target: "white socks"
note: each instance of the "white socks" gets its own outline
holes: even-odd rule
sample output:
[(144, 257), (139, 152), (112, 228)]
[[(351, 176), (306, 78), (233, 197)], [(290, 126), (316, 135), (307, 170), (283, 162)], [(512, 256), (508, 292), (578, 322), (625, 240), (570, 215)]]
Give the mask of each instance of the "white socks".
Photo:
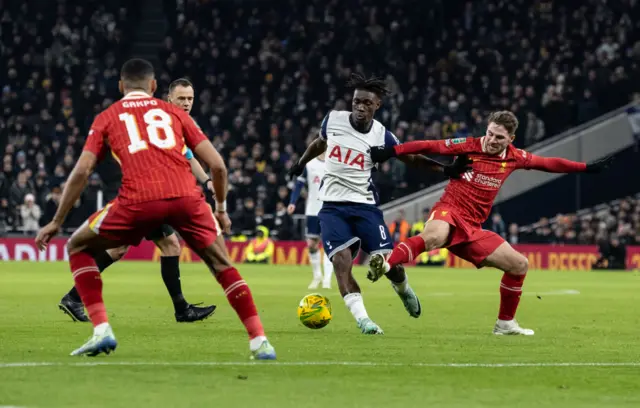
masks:
[(348, 293), (344, 298), (345, 304), (352, 314), (356, 321), (364, 318), (368, 318), (368, 314), (364, 305), (363, 300), (361, 293)]
[(309, 253), (309, 259), (312, 269), (313, 276), (313, 280), (319, 282), (322, 278), (321, 261), (320, 254), (319, 250), (314, 253)]
[(323, 257), (323, 267), (324, 271), (323, 286), (328, 288), (331, 284), (333, 271), (333, 265), (326, 254), (326, 252)]
[(267, 338), (266, 336), (257, 336), (253, 338), (251, 338), (249, 343), (250, 351), (254, 351), (258, 349)]
[(399, 294), (404, 294), (409, 289), (408, 278), (409, 277), (405, 277), (405, 280), (401, 283), (396, 283), (392, 281), (391, 282), (392, 285), (396, 290)]
[(101, 323), (94, 327), (94, 335), (99, 336), (104, 335), (105, 333), (110, 327), (109, 323)]

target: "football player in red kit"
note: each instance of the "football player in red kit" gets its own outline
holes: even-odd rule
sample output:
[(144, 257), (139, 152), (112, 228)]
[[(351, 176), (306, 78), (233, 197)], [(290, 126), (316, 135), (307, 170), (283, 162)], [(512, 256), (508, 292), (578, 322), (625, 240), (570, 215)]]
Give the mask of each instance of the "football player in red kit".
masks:
[(471, 168), (458, 179), (450, 180), (441, 199), (433, 208), (422, 233), (398, 245), (387, 259), (382, 256), (371, 256), (369, 278), (375, 281), (393, 266), (412, 261), (423, 252), (445, 247), (453, 254), (472, 263), (477, 267), (492, 266), (504, 272), (500, 287), (501, 302), (497, 322), (492, 333), (499, 335), (513, 334), (534, 335), (534, 330), (521, 328), (514, 318), (520, 299), (523, 284), (528, 268), (528, 259), (509, 245), (503, 238), (491, 231), (483, 230), (481, 225), (489, 216), (494, 201), (503, 183), (512, 172), (519, 169), (539, 170), (556, 173), (570, 173), (579, 172), (596, 173), (608, 167), (611, 157), (589, 163), (576, 162), (561, 158), (548, 158), (537, 156), (516, 148), (512, 144), (519, 121), (510, 111), (499, 111), (489, 115), (486, 135), (479, 138), (474, 137), (428, 141), (414, 141), (391, 147), (375, 147), (371, 149), (371, 157), (374, 162), (382, 162), (392, 157), (410, 154), (465, 155), (472, 161)]
[[(153, 67), (147, 60), (131, 59), (122, 66), (119, 87), (124, 96), (96, 117), (91, 127), (83, 151), (66, 183), (59, 207), (52, 221), (40, 230), (36, 239), (37, 246), (43, 250), (53, 236), (57, 234), (69, 211), (82, 193), (88, 177), (109, 148), (119, 159), (122, 171), (122, 184), (116, 199), (90, 217), (72, 236), (67, 244), (70, 266), (76, 287), (94, 326), (94, 334), (83, 346), (73, 351), (72, 355), (94, 355), (115, 350), (117, 343), (108, 319), (102, 296), (102, 280), (93, 256), (94, 252), (127, 245), (137, 245), (144, 237), (166, 223), (179, 232), (188, 245), (201, 257), (224, 290), (229, 302), (247, 330), (252, 359), (276, 359), (275, 351), (267, 339), (249, 288), (236, 269), (231, 265), (222, 234), (229, 231), (231, 223), (226, 211), (227, 173), (224, 161), (190, 116), (179, 107), (151, 96), (157, 89)], [(210, 167), (216, 200), (216, 208), (213, 214), (196, 182), (184, 153), (187, 146)]]

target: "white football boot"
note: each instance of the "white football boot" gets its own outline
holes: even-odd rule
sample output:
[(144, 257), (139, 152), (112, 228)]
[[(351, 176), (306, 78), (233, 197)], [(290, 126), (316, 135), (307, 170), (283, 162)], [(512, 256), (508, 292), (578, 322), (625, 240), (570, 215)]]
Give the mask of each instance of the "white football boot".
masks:
[(530, 329), (522, 328), (515, 319), (509, 320), (502, 320), (498, 319), (494, 327), (493, 332), (494, 335), (522, 335), (529, 336), (534, 335), (534, 331)]

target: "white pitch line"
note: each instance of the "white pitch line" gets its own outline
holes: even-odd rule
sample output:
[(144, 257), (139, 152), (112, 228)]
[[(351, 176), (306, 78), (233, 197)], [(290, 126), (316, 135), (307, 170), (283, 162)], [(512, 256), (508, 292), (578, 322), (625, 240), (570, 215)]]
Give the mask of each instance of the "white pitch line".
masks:
[[(563, 289), (557, 290), (544, 292), (526, 291), (523, 292), (523, 296), (553, 296), (574, 295), (578, 295), (581, 293), (577, 290), (573, 289)], [(497, 291), (495, 292), (469, 292), (462, 294), (463, 293), (445, 292), (437, 292), (425, 293), (420, 296), (431, 297), (445, 297), (457, 295), (466, 296), (496, 296)]]
[(53, 362), (22, 362), (0, 363), (0, 368), (46, 367), (51, 366), (85, 367), (106, 366), (167, 366), (182, 367), (205, 366), (288, 366), (296, 367), (309, 366), (336, 366), (359, 367), (403, 367), (456, 368), (486, 368), (543, 367), (640, 367), (640, 362), (560, 362), (538, 363), (411, 363), (407, 364), (397, 363), (359, 362), (355, 361), (345, 362), (336, 361), (314, 362), (283, 362), (279, 361), (263, 362), (205, 362), (155, 362), (96, 361), (92, 362), (77, 362), (73, 363)]

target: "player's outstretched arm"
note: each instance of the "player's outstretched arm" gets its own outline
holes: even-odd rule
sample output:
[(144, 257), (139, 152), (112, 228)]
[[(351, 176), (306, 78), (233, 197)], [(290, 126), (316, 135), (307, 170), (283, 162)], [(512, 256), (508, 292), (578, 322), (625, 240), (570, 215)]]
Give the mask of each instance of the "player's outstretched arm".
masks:
[(598, 173), (608, 168), (613, 160), (613, 156), (609, 156), (599, 160), (588, 163), (572, 161), (564, 158), (548, 157), (543, 157), (530, 154), (530, 158), (525, 163), (525, 168), (554, 173), (572, 173), (577, 172)]
[(470, 166), (472, 162), (466, 155), (459, 156), (452, 164), (446, 165), (439, 163), (439, 162), (421, 155), (407, 155), (398, 157), (399, 160), (412, 167), (434, 172), (441, 172), (450, 178), (459, 178), (464, 173), (472, 169)]
[(380, 146), (372, 147), (370, 152), (373, 162), (383, 162), (393, 157), (414, 154), (428, 154), (449, 155), (453, 156), (467, 153), (482, 152), (481, 138), (468, 137), (468, 138), (437, 140), (413, 141), (388, 147)]
[(67, 180), (64, 187), (58, 208), (51, 222), (41, 229), (36, 238), (36, 243), (39, 249), (43, 250), (51, 239), (58, 233), (68, 214), (80, 197), (87, 183), (89, 177), (95, 168), (98, 160), (97, 156), (92, 152), (84, 150), (78, 160)]
[(326, 140), (318, 136), (308, 147), (298, 162), (293, 164), (289, 170), (288, 174), (291, 180), (292, 180), (296, 177), (301, 175), (307, 163), (322, 154), (326, 150), (327, 144)]

